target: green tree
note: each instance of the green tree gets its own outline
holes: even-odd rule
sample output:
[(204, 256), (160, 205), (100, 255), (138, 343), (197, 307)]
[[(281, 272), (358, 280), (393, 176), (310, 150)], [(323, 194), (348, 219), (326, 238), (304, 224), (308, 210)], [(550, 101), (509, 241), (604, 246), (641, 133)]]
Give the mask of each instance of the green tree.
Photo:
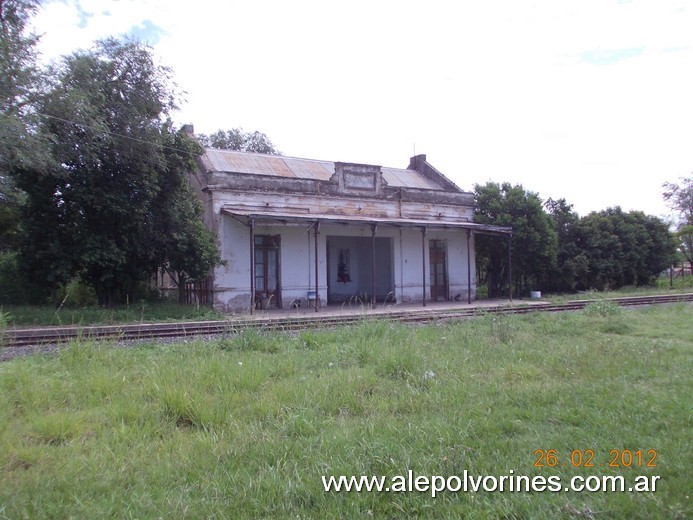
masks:
[(675, 244), (666, 224), (661, 220), (638, 211), (623, 212), (618, 206), (598, 212), (593, 212), (579, 220), (576, 231), (576, 246), (587, 261), (587, 270), (577, 281), (577, 287), (584, 289), (615, 289), (627, 285), (647, 285), (669, 265), (675, 249)]
[(18, 246), (20, 219), (20, 214), (23, 197), (22, 192), (16, 188), (12, 178), (6, 175), (0, 175), (0, 253), (13, 250)]
[(222, 262), (216, 243), (216, 237), (202, 222), (202, 205), (188, 181), (188, 174), (196, 168), (195, 157), (203, 153), (200, 145), (182, 132), (174, 132), (169, 128), (165, 128), (162, 136), (167, 144), (165, 148), (167, 169), (160, 179), (159, 189), (151, 208), (157, 209), (151, 213), (154, 234), (150, 237), (153, 253), (150, 269), (152, 273), (164, 268), (178, 284), (179, 292), (179, 301), (183, 302), (185, 283), (189, 280), (196, 280), (204, 278), (212, 268)]
[(225, 131), (219, 130), (209, 135), (200, 134), (196, 137), (203, 146), (212, 148), (233, 150), (274, 155), (281, 155), (266, 134), (257, 131), (251, 132), (245, 132), (240, 128), (236, 128)]
[(46, 295), (45, 289), (38, 283), (35, 288), (31, 287), (32, 276), (23, 276), (18, 257), (18, 251), (23, 233), (22, 215), (26, 199), (25, 193), (19, 188), (17, 180), (27, 168), (40, 169), (48, 163), (47, 145), (37, 130), (36, 102), (42, 92), (43, 85), (41, 72), (36, 65), (36, 45), (39, 38), (28, 30), (30, 20), (40, 7), (40, 2), (33, 0), (0, 0), (0, 303), (26, 303), (32, 298), (43, 299)]
[(556, 266), (550, 276), (550, 290), (555, 292), (574, 291), (578, 280), (585, 277), (588, 267), (588, 260), (576, 243), (577, 226), (580, 220), (579, 216), (573, 209), (573, 205), (567, 203), (564, 198), (556, 200), (549, 198), (545, 203), (545, 207), (550, 215), (557, 238), (557, 251)]
[[(550, 218), (543, 209), (542, 201), (536, 193), (528, 192), (520, 185), (512, 186), (508, 183), (499, 184), (490, 182), (485, 185), (475, 185), (475, 222), (512, 227), (512, 276), (515, 294), (525, 294), (534, 289), (544, 289), (548, 287), (551, 272), (555, 267), (557, 243), (556, 234)], [(507, 246), (504, 240), (492, 236), (478, 235), (476, 239), (477, 265), (480, 278), (487, 283), (489, 296), (494, 297), (507, 294), (507, 275), (508, 263)]]
[(24, 109), (31, 101), (37, 87), (39, 79), (36, 64), (36, 47), (39, 37), (26, 31), (30, 19), (36, 12), (40, 5), (40, 1), (30, 0), (0, 0), (0, 72), (0, 113), (4, 115), (21, 115)]
[[(111, 304), (124, 299), (140, 282), (148, 279), (161, 255), (156, 249), (156, 238), (165, 222), (168, 209), (159, 198), (163, 187), (172, 179), (179, 192), (173, 191), (165, 200), (174, 200), (176, 196), (189, 196), (178, 181), (180, 170), (190, 162), (180, 163), (180, 154), (171, 152), (180, 144), (171, 132), (168, 116), (176, 106), (178, 94), (171, 86), (169, 69), (156, 64), (150, 50), (138, 42), (109, 39), (97, 43), (93, 49), (68, 56), (53, 71), (54, 82), (40, 105), (42, 120), (41, 130), (51, 138), (51, 155), (56, 159), (52, 168), (31, 169), (21, 176), (21, 188), (27, 193), (28, 203), (24, 218), (27, 227), (26, 240), (22, 249), (25, 266), (37, 273), (37, 277), (54, 288), (78, 275), (94, 288), (100, 303)], [(179, 247), (188, 247), (179, 234), (169, 243), (168, 256), (177, 238)], [(176, 216), (194, 218), (194, 211)], [(202, 254), (194, 250), (186, 249), (188, 255)], [(191, 151), (182, 148), (183, 155)]]
[(680, 183), (665, 183), (663, 197), (668, 203), (670, 207), (676, 214), (676, 238), (678, 242), (678, 249), (683, 257), (689, 264), (693, 264), (693, 176), (685, 178), (680, 178)]
[(36, 65), (36, 46), (39, 37), (27, 31), (27, 27), (30, 19), (36, 12), (41, 3), (31, 0), (0, 0), (0, 252), (14, 250), (18, 244), (17, 239), (19, 234), (20, 212), (23, 201), (23, 194), (16, 186), (14, 179), (22, 165), (34, 163), (41, 159), (41, 146), (30, 130), (35, 123), (32, 107), (40, 90), (40, 75)]

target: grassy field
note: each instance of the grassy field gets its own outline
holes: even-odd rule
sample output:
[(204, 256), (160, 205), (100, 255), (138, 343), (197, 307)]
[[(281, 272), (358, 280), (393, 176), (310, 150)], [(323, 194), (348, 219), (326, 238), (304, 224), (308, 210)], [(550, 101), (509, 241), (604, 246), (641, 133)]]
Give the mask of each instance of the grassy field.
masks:
[[(691, 377), (693, 354), (693, 306), (686, 304), (626, 310), (601, 303), (578, 313), (484, 316), (470, 321), (418, 327), (371, 321), (331, 331), (308, 331), (293, 335), (250, 331), (211, 342), (194, 341), (172, 345), (150, 344), (121, 350), (91, 343), (75, 343), (50, 356), (31, 356), (0, 364), (0, 518), (388, 518), (665, 519), (691, 517), (693, 407)], [(659, 476), (656, 492), (441, 492), (433, 499), (430, 492), (324, 492), (321, 475), (406, 475), (410, 469), (414, 475), (518, 475), (559, 475), (566, 484), (575, 475), (623, 475), (629, 483), (636, 475)], [(656, 450), (656, 467), (645, 467), (650, 455), (628, 467), (609, 468), (610, 450)], [(595, 468), (571, 467), (571, 450), (593, 450)], [(556, 449), (557, 467), (535, 467), (538, 450)]]
[(57, 309), (51, 306), (22, 306), (6, 305), (0, 309), (3, 316), (3, 321), (9, 326), (33, 326), (44, 325), (48, 326), (67, 325), (107, 325), (123, 323), (144, 322), (159, 322), (185, 320), (216, 320), (225, 318), (222, 314), (207, 306), (180, 304), (173, 302), (162, 302), (152, 303), (143, 302), (134, 304), (109, 308), (94, 306), (79, 307), (67, 306)]
[(543, 295), (544, 299), (553, 303), (563, 303), (568, 301), (581, 300), (598, 300), (616, 298), (659, 295), (686, 294), (693, 292), (693, 277), (689, 276), (684, 280), (680, 279), (676, 280), (674, 286), (670, 288), (668, 280), (658, 280), (656, 286), (646, 287), (641, 287), (627, 286), (614, 291), (584, 291), (575, 293), (557, 294), (547, 294)]

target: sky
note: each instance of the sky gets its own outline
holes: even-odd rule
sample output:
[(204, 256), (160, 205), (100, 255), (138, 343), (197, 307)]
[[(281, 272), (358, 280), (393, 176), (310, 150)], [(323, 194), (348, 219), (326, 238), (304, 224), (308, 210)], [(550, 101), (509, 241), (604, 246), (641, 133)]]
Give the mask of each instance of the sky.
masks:
[(580, 215), (614, 206), (662, 217), (671, 213), (662, 199), (662, 185), (693, 174), (693, 0), (351, 0), (345, 3), (328, 0), (195, 0), (45, 0), (32, 28), (42, 36), (39, 48), (46, 62), (91, 46), (98, 39), (126, 34), (148, 43), (161, 64), (170, 67), (186, 101), (174, 116), (175, 124), (193, 124), (197, 134), (232, 128), (265, 132), (283, 155), (406, 168), (412, 155), (426, 153), (428, 162), (466, 191), (489, 181), (520, 184), (545, 200), (565, 198)]

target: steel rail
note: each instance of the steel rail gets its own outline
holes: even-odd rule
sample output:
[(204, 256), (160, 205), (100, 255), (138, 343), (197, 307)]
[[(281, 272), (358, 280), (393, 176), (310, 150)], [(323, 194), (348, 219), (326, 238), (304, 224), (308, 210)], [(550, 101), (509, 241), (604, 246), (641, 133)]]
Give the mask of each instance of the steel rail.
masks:
[(356, 323), (366, 320), (385, 320), (409, 323), (419, 323), (466, 318), (489, 314), (523, 314), (533, 312), (559, 312), (579, 310), (594, 302), (603, 301), (611, 302), (623, 307), (684, 302), (693, 302), (693, 293), (669, 295), (624, 297), (595, 300), (575, 300), (559, 304), (518, 305), (491, 307), (476, 307), (455, 309), (393, 310), (387, 312), (334, 315), (311, 315), (274, 317), (268, 316), (264, 319), (252, 318), (197, 322), (147, 323), (102, 326), (68, 326), (33, 328), (9, 328), (4, 331), (4, 342), (6, 346), (17, 347), (64, 343), (79, 339), (102, 340), (134, 340), (183, 337), (205, 335), (234, 334), (251, 328), (272, 331), (289, 331), (313, 328), (328, 328)]

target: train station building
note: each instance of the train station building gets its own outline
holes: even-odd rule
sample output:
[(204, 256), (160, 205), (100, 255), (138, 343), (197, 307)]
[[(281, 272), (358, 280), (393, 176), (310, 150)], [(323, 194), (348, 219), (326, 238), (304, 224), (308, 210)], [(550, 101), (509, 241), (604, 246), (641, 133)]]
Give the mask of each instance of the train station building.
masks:
[(510, 228), (473, 223), (473, 194), (462, 190), (429, 163), (425, 155), (412, 156), (406, 168), (296, 158), (207, 148), (199, 160), (199, 169), (191, 174), (191, 181), (203, 203), (206, 223), (216, 234), (224, 265), (215, 268), (209, 283), (209, 300), (215, 307), (230, 312), (252, 312), (257, 309), (308, 307), (320, 308), (331, 304), (376, 306), (381, 303), (405, 303), (439, 301), (472, 301), (476, 296), (476, 281), (474, 243), (476, 234), (487, 233), (510, 237)]

